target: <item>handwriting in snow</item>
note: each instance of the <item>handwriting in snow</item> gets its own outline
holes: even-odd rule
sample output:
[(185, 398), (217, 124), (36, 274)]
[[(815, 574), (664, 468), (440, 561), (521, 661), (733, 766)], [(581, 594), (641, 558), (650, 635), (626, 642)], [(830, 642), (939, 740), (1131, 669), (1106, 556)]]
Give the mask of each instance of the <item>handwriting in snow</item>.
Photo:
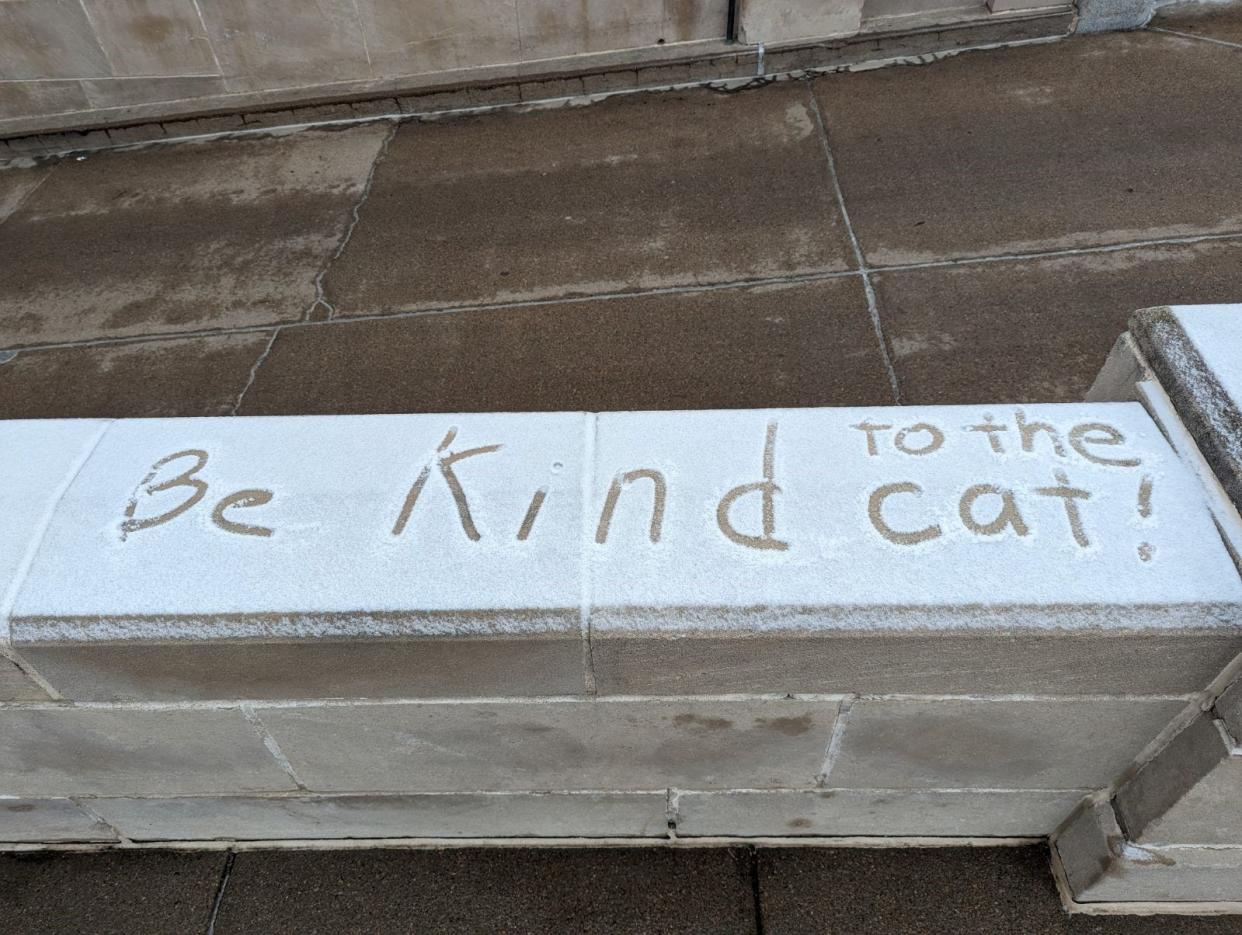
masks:
[[(965, 429), (997, 456), (1016, 451), (1031, 453), (1041, 444), (1059, 459), (1049, 484), (1028, 493), (1061, 502), (1067, 534), (1079, 548), (1089, 548), (1092, 542), (1085, 509), (1093, 493), (1073, 483), (1065, 466), (1075, 456), (1092, 464), (1121, 469), (1140, 468), (1142, 459), (1124, 451), (1126, 437), (1115, 427), (1099, 421), (1075, 424), (1064, 437), (1049, 422), (1029, 421), (1022, 410), (1016, 410), (1012, 426), (989, 415)], [(138, 532), (173, 522), (206, 501), (214, 527), (233, 535), (266, 538), (274, 535), (275, 528), (241, 519), (242, 512), (268, 505), (276, 494), (267, 488), (245, 488), (216, 497), (202, 474), (211, 459), (207, 451), (191, 447), (159, 458), (137, 485), (126, 506), (120, 528), (122, 541)], [(778, 482), (775, 455), (779, 423), (772, 420), (764, 433), (759, 480), (732, 487), (719, 500), (714, 515), (718, 532), (740, 548), (783, 552), (791, 545), (778, 534), (777, 503), (783, 492)], [(450, 427), (407, 491), (391, 528), (391, 536), (401, 537), (414, 516), (424, 488), (437, 476), (453, 498), (462, 533), (473, 542), (481, 539), (466, 486), (457, 469), (471, 459), (500, 453), (505, 446), (497, 443), (454, 449), (458, 429)], [(958, 519), (963, 529), (978, 537), (1027, 536), (1031, 529), (1016, 491), (991, 482), (969, 485), (958, 498)], [(606, 490), (593, 541), (606, 544), (623, 491), (641, 486), (649, 490), (651, 509), (647, 535), (653, 545), (661, 541), (670, 488), (663, 471), (640, 466), (617, 473)], [(877, 485), (867, 496), (867, 520), (872, 532), (895, 546), (914, 547), (945, 535), (942, 525), (933, 521), (922, 526), (899, 525), (886, 514), (886, 505), (900, 497), (921, 497), (924, 489), (914, 479)], [(921, 458), (942, 449), (946, 441), (945, 429), (925, 421), (902, 427), (865, 420), (851, 426), (869, 458), (889, 449), (911, 458)], [(530, 538), (550, 490), (545, 486), (534, 491), (515, 537), (520, 542)], [(749, 496), (759, 498), (759, 528), (740, 529), (733, 508)], [(1151, 517), (1152, 478), (1143, 474), (1138, 487), (1137, 508), (1141, 519)], [(139, 516), (143, 500), (167, 501), (166, 493), (181, 496), (161, 512)], [(1154, 548), (1146, 542), (1138, 547), (1139, 559), (1150, 562)]]

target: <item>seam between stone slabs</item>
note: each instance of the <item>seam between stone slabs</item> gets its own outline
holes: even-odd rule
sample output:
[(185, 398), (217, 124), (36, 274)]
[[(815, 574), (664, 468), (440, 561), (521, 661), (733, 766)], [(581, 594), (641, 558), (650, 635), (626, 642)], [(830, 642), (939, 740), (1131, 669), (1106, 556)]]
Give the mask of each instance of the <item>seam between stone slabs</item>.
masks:
[(217, 77), (223, 80), (226, 76), (213, 42), (210, 40), (210, 32), (201, 8), (199, 0), (191, 0), (192, 5), (198, 18), (202, 31), (202, 35), (207, 41), (207, 45), (211, 53), (212, 58), (216, 68), (216, 73), (212, 75), (204, 75), (201, 77)]
[(815, 779), (815, 785), (821, 788), (826, 787), (829, 774), (839, 756), (846, 728), (846, 723), (855, 700), (858, 696), (850, 696), (841, 700), (825, 752), (821, 767)]
[(123, 833), (116, 826), (102, 818), (97, 812), (81, 799), (99, 798), (97, 797), (72, 797), (66, 799), (91, 819), (97, 823), (107, 828), (116, 835), (118, 840), (123, 843), (131, 843), (132, 839)]
[[(697, 294), (778, 285), (795, 285), (863, 275), (859, 270), (834, 271), (727, 281), (718, 283), (663, 287), (653, 289), (578, 295), (504, 303), (482, 303), (424, 309), (412, 309), (337, 317), (330, 320), (273, 322), (242, 326), (160, 333), (150, 333), (11, 346), (0, 349), (16, 353), (113, 346), (260, 333), (276, 328), (283, 330), (461, 313), (499, 311), (599, 301), (610, 301), (668, 295)], [(1011, 261), (1017, 262), (1114, 252), (1150, 247), (1185, 245), (1216, 241), (1242, 240), (1242, 230), (1220, 233), (1151, 239), (1090, 247), (1067, 248), (1018, 254), (994, 254), (903, 264), (869, 266), (867, 272), (871, 274)]]
[(594, 488), (599, 417), (598, 413), (587, 413), (583, 433), (583, 452), (581, 460), (580, 494), (582, 505), (579, 557), (580, 577), (579, 612), (579, 623), (582, 651), (584, 689), (588, 695), (594, 696), (598, 695), (598, 685), (594, 669), (593, 656), (591, 611), (593, 603), (593, 581), (590, 550), (591, 534), (590, 517), (594, 515), (592, 496)]
[(105, 420), (93, 439), (78, 456), (65, 477), (53, 492), (48, 504), (33, 531), (27, 547), (8, 587), (0, 598), (0, 647), (5, 655), (54, 700), (59, 700), (62, 696), (23, 659), (11, 647), (11, 622), (12, 612), (40, 551), (55, 514), (64, 498), (105, 436), (114, 424), (114, 420)]
[(230, 411), (230, 416), (237, 416), (242, 405), (245, 397), (257, 378), (257, 374), (269, 355), (282, 328), (278, 326), (273, 330), (265, 347), (250, 369), (247, 380), (240, 391)]
[(1162, 27), (1152, 26), (1148, 26), (1146, 30), (1176, 36), (1187, 39), (1202, 41), (1235, 49), (1242, 50), (1242, 44), (1219, 39), (1211, 37), (1186, 33)]
[(299, 790), (306, 791), (308, 787), (301, 781), (289, 760), (283, 753), (276, 739), (268, 730), (251, 704), (241, 704), (240, 709), (245, 719), (259, 736), (264, 746), (279, 766)]
[(321, 304), (327, 311), (329, 321), (335, 317), (336, 310), (333, 304), (326, 300), (324, 285), (324, 280), (329, 271), (345, 251), (360, 221), (360, 213), (371, 193), (377, 168), (385, 157), (398, 129), (398, 123), (394, 121), (377, 149), (365, 179), (360, 196), (351, 208), (351, 216), (333, 254), (327, 258), (314, 279), (315, 298), (311, 305), (302, 313), (301, 321), (308, 321)]
[(835, 198), (842, 216), (862, 281), (869, 314), (895, 404), (900, 405), (901, 401), (899, 382), (888, 347), (879, 313), (877, 298), (871, 282), (866, 259), (859, 240), (851, 221), (832, 152), (825, 123), (812, 85), (808, 83), (806, 90), (815, 119)]
[(1229, 730), (1227, 725), (1222, 719), (1209, 714), (1213, 723), (1227, 748), (1229, 757), (1236, 757), (1242, 755), (1242, 746)]
[(775, 702), (803, 703), (840, 702), (849, 696), (854, 701), (918, 703), (954, 702), (997, 703), (1030, 702), (1053, 703), (1082, 703), (1124, 701), (1142, 702), (1181, 701), (1199, 710), (1199, 694), (1187, 695), (1154, 694), (1150, 695), (967, 695), (847, 695), (839, 693), (756, 693), (751, 694), (522, 696), (290, 699), (267, 699), (253, 698), (183, 701), (130, 701), (112, 702), (67, 700), (59, 702), (0, 702), (0, 710), (67, 710), (154, 711), (232, 710), (247, 705), (260, 709), (278, 709), (403, 706), (448, 706), (492, 704), (579, 704), (602, 705), (609, 704)]
[(670, 787), (665, 792), (665, 814), (667, 829), (668, 838), (675, 840), (678, 836), (680, 816), (680, 789)]

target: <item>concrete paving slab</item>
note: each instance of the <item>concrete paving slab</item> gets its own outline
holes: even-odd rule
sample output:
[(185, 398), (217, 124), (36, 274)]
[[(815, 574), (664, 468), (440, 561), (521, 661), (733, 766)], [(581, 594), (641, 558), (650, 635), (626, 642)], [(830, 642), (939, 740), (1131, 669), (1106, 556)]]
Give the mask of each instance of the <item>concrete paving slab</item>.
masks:
[(205, 931), (226, 859), (224, 853), (112, 853), (100, 854), (37, 853), (0, 856), (0, 926), (25, 935), (155, 935)]
[(1163, 728), (1186, 707), (1186, 701), (1149, 699), (1099, 699), (1087, 701), (994, 700), (858, 701), (849, 709), (839, 753), (827, 775), (828, 786), (844, 788), (950, 789), (971, 788), (1014, 789), (1082, 789), (1103, 787), (1119, 775)]
[(268, 332), (238, 334), (21, 352), (0, 366), (0, 419), (91, 418), (198, 416), (221, 416), (230, 414), (269, 338)]
[(306, 786), (317, 792), (348, 791), (439, 792), (525, 790), (648, 790), (669, 788), (729, 788), (810, 787), (821, 766), (837, 713), (836, 700), (686, 700), (580, 701), (437, 704), (259, 708), (261, 718)]
[(316, 301), (315, 277), (335, 252), (362, 194), (369, 171), (390, 127), (368, 126), (333, 132), (309, 132), (283, 137), (100, 153), (63, 162), (0, 228), (0, 347), (144, 334), (155, 334), (298, 320)]
[(905, 403), (1072, 401), (1083, 398), (1134, 309), (1162, 303), (1234, 301), (1242, 294), (1242, 240), (1224, 240), (1021, 261), (1006, 261), (877, 273), (873, 276), (881, 317)]
[(216, 924), (216, 935), (259, 932), (292, 935), (347, 930), (368, 933), (460, 933), (464, 932), (593, 933), (643, 932), (748, 935), (755, 931), (751, 852), (741, 848), (704, 850), (501, 850), (381, 851), (345, 853), (242, 853), (237, 858)]
[[(366, 796), (199, 797), (174, 799), (104, 798), (89, 800), (94, 811), (134, 841), (221, 840), (371, 839), (434, 837), (446, 838), (563, 837), (664, 837), (668, 835), (667, 792), (661, 790), (645, 793), (527, 793)], [(4, 840), (4, 804), (0, 800), (0, 840)]]
[(887, 404), (893, 401), (859, 279), (851, 277), (813, 283), (626, 298), (289, 329), (281, 333), (242, 405), (242, 414), (670, 409)]
[(400, 127), (379, 167), (357, 231), (325, 279), (329, 299), (344, 316), (683, 286), (846, 269), (852, 256), (836, 203), (806, 89), (792, 84), (755, 93), (723, 94), (709, 91), (627, 95), (588, 107), (462, 118)]
[(1230, 42), (1242, 45), (1242, 3), (1194, 2), (1176, 4), (1159, 9), (1151, 21), (1150, 26), (1223, 42)]
[(816, 85), (851, 218), (870, 265), (900, 264), (955, 257), (1018, 253), (1139, 241), (1159, 237), (1242, 230), (1242, 183), (1235, 176), (1221, 183), (1220, 166), (1229, 164), (1242, 146), (1242, 72), (1235, 49), (1148, 32), (1077, 38), (1007, 50), (1003, 55), (959, 56), (923, 69), (885, 69), (819, 79)]

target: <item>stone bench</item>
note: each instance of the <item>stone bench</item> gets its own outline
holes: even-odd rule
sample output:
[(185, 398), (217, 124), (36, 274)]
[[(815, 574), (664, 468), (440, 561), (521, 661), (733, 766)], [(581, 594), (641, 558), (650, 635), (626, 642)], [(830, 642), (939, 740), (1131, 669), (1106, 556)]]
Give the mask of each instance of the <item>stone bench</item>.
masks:
[(0, 423), (0, 741), (0, 841), (463, 837), (681, 837), (831, 835), (1048, 835), (1087, 795), (1110, 785), (1242, 650), (1242, 585), (1196, 477), (1139, 403), (1114, 403), (763, 411), (312, 417)]

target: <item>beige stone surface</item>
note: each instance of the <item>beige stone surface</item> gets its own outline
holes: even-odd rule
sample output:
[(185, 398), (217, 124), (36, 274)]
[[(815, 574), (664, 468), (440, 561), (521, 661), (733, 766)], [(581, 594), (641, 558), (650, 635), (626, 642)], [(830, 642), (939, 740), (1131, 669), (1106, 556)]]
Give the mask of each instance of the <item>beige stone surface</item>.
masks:
[(58, 165), (50, 177), (0, 228), (0, 252), (7, 260), (0, 269), (0, 346), (196, 330), (299, 319), (316, 299), (315, 276), (336, 249), (388, 127), (366, 126), (338, 132), (310, 132), (288, 137), (98, 154)]
[(65, 698), (88, 701), (332, 698), (387, 698), (572, 695), (583, 692), (582, 646), (575, 613), (561, 633), (527, 638), (367, 640), (362, 638), (289, 641), (74, 643), (37, 643), (24, 650), (32, 662)]
[(785, 0), (779, 3), (768, 0), (739, 0), (739, 39), (749, 44), (788, 42), (792, 40), (850, 35), (857, 32), (860, 26), (864, 6), (862, 0)]
[(23, 673), (16, 663), (4, 656), (0, 656), (0, 702), (31, 701), (45, 701), (50, 698), (45, 691), (37, 685)]
[(135, 77), (131, 78), (99, 79), (82, 81), (82, 86), (92, 108), (106, 108), (145, 104), (152, 102), (185, 100), (225, 94), (224, 78), (218, 77)]
[(106, 57), (97, 42), (87, 16), (79, 0), (4, 0), (0, 5), (0, 79), (28, 78), (33, 79), (76, 78), (106, 76), (112, 73)]
[(517, 12), (523, 60), (534, 60), (574, 54), (617, 50), (704, 39), (725, 38), (728, 4), (722, 0), (590, 0), (569, 4), (556, 0), (517, 0)]
[(297, 0), (212, 0), (199, 6), (206, 21), (207, 31), (231, 90), (238, 91), (294, 85), (318, 84), (371, 77), (365, 41), (352, 0), (321, 0), (312, 4)]
[(836, 715), (837, 701), (778, 700), (567, 701), (554, 703), (477, 703), (260, 708), (260, 715), (303, 782), (313, 791), (358, 791), (405, 792), (585, 789), (604, 790), (649, 790), (667, 788), (810, 787), (820, 769)]
[(606, 629), (611, 615), (605, 608), (594, 615), (598, 626), (593, 638), (593, 667), (601, 694), (726, 692), (991, 693), (1025, 692), (1062, 695), (1187, 693), (1204, 689), (1242, 647), (1242, 633), (1191, 629), (1159, 632), (1084, 630), (1015, 633), (1012, 629), (878, 632), (839, 632), (832, 634), (765, 634), (760, 638), (731, 635), (633, 633)]
[(29, 843), (112, 842), (118, 840), (115, 831), (69, 799), (0, 798), (0, 843)]
[(521, 57), (516, 0), (459, 0), (451, 4), (434, 0), (358, 0), (357, 8), (372, 67), (377, 75), (393, 76), (519, 62)]
[(50, 115), (87, 110), (91, 106), (80, 81), (73, 80), (11, 81), (0, 80), (0, 121), (11, 118), (34, 117), (46, 117)]
[[(195, 0), (82, 0), (94, 33), (114, 75), (132, 76), (216, 75), (219, 69)], [(217, 5), (213, 2), (203, 6)]]
[(686, 792), (677, 794), (678, 835), (683, 837), (706, 836), (976, 836), (1030, 836), (1050, 834), (1085, 795), (1085, 790), (956, 790), (950, 791), (860, 790), (824, 788), (811, 791), (756, 791)]
[(852, 706), (846, 718), (842, 743), (825, 781), (830, 787), (925, 789), (964, 788), (1011, 789), (1078, 789), (1103, 787), (1117, 777), (1187, 703), (1178, 699), (1096, 699), (1084, 700), (860, 700)]
[(238, 840), (433, 837), (453, 838), (554, 837), (598, 836), (611, 837), (662, 837), (667, 834), (666, 793), (659, 791), (648, 793), (465, 794), (366, 796), (203, 797), (174, 799), (103, 798), (90, 800), (91, 807), (127, 837), (139, 841), (182, 840)]
[(292, 790), (296, 787), (265, 747), (258, 734), (237, 709), (144, 711), (39, 707), (0, 708), (0, 790), (6, 795), (37, 797), (88, 794), (131, 794), (138, 790), (151, 795), (165, 795)]

